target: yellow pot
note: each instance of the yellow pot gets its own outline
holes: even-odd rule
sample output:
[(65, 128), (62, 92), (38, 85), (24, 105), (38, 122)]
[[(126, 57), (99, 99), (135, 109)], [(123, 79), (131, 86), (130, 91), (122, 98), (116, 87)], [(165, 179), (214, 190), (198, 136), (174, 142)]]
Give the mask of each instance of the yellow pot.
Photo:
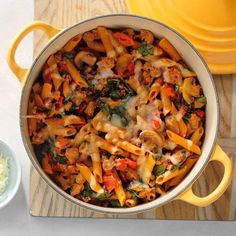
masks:
[[(51, 187), (68, 200), (83, 207), (93, 210), (105, 213), (124, 214), (128, 214), (142, 212), (162, 205), (174, 200), (182, 200), (197, 206), (204, 207), (216, 201), (225, 191), (230, 183), (232, 175), (232, 163), (228, 157), (216, 143), (216, 139), (219, 125), (219, 104), (216, 90), (213, 79), (205, 62), (196, 49), (182, 36), (174, 30), (167, 26), (159, 22), (143, 17), (125, 14), (118, 14), (116, 15), (107, 15), (89, 19), (62, 30), (56, 28), (44, 22), (34, 22), (23, 28), (13, 41), (8, 53), (8, 63), (10, 67), (24, 87), (23, 88), (20, 106), (20, 122), (22, 138), (27, 152), (32, 163), (40, 175)], [(180, 184), (166, 194), (151, 202), (136, 206), (132, 208), (110, 208), (102, 207), (86, 203), (71, 196), (59, 188), (43, 171), (36, 157), (32, 147), (28, 133), (27, 119), (25, 117), (27, 113), (28, 101), (32, 86), (47, 58), (61, 48), (70, 39), (76, 35), (92, 29), (99, 25), (103, 25), (109, 27), (131, 27), (135, 29), (149, 29), (158, 37), (165, 37), (172, 43), (181, 54), (183, 58), (188, 64), (197, 74), (208, 102), (206, 109), (206, 125), (205, 129), (206, 133), (202, 149), (202, 153), (196, 164), (191, 171)], [(29, 69), (22, 69), (15, 61), (15, 53), (18, 46), (22, 39), (30, 32), (38, 29), (42, 30), (48, 35), (49, 41)], [(192, 191), (192, 186), (201, 173), (210, 161), (218, 161), (225, 167), (224, 175), (220, 183), (216, 189), (206, 197), (198, 197)]]

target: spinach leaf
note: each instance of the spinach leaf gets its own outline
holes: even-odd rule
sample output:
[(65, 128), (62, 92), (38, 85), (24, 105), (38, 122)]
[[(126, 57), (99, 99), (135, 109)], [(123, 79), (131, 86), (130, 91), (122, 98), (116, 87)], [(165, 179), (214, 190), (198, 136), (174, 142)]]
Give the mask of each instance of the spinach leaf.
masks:
[(70, 52), (63, 52), (62, 57), (65, 59), (70, 59), (68, 60), (73, 61), (74, 55), (74, 53)]
[(120, 98), (121, 95), (120, 94), (119, 90), (114, 90), (110, 92), (109, 95), (110, 98), (115, 99)]
[(207, 102), (207, 100), (205, 96), (203, 96), (195, 98), (196, 101), (206, 104)]
[(138, 201), (139, 197), (135, 191), (133, 190), (128, 190), (128, 191), (131, 195), (133, 200)]
[(111, 193), (108, 191), (106, 190), (105, 189), (103, 193), (99, 194), (93, 191), (90, 187), (88, 183), (86, 182), (84, 185), (84, 190), (80, 193), (80, 197), (88, 197), (92, 199), (100, 199), (107, 198), (111, 196)]
[[(76, 106), (73, 102), (72, 105), (70, 109), (68, 111), (64, 110), (65, 111), (61, 114), (63, 115), (69, 115), (71, 114), (75, 111), (76, 107)], [(65, 114), (63, 114), (63, 113), (64, 113)]]
[(160, 150), (158, 154), (157, 152), (154, 157), (155, 157), (155, 160), (161, 160), (162, 154), (162, 150)]
[(64, 98), (63, 104), (64, 102), (64, 104), (68, 101), (72, 99), (73, 99), (73, 98), (75, 95), (75, 91), (72, 91), (72, 92), (68, 97)]
[(175, 92), (179, 93), (180, 87), (178, 84), (175, 84), (174, 87)]
[(130, 87), (130, 86), (127, 82), (126, 80), (122, 80), (122, 81), (124, 85), (124, 87), (126, 91), (128, 96), (135, 96), (136, 95), (136, 91), (131, 88), (133, 87)]
[(175, 170), (179, 169), (180, 166), (184, 163), (187, 158), (186, 153), (187, 152), (183, 150), (182, 152), (183, 158), (183, 160), (179, 163), (173, 167), (172, 168), (171, 170), (173, 171), (177, 171)]
[(113, 109), (111, 109), (111, 114), (115, 114), (121, 117), (121, 122), (123, 126), (127, 126), (128, 125), (130, 120), (129, 119), (128, 113), (124, 105), (125, 104), (121, 104), (119, 105)]
[(67, 163), (67, 159), (64, 157), (58, 156), (55, 150), (54, 139), (50, 138), (48, 140), (49, 151), (52, 153), (53, 157), (53, 159), (57, 162), (61, 164), (65, 164)]
[(117, 200), (107, 200), (112, 207), (121, 207), (120, 202)]
[(107, 85), (113, 89), (118, 89), (120, 84), (120, 79), (110, 79), (107, 81)]
[(183, 120), (187, 123), (188, 123), (191, 116), (191, 111), (187, 112), (183, 118)]
[(54, 160), (59, 163), (62, 164), (66, 164), (67, 163), (67, 159), (64, 157), (63, 157), (56, 155), (55, 157), (54, 155)]
[(142, 53), (142, 56), (146, 56), (150, 54), (153, 54), (154, 48), (154, 46), (150, 44), (144, 43), (143, 42), (139, 48), (138, 47), (138, 51), (141, 55)]
[(111, 109), (108, 104), (104, 101), (103, 101), (100, 99), (98, 99), (98, 103), (100, 104), (101, 108), (102, 111), (106, 113), (105, 114), (109, 117), (111, 116)]
[(109, 118), (114, 114), (118, 115), (121, 118), (121, 122), (123, 126), (127, 126), (128, 125), (130, 121), (128, 113), (123, 103), (122, 103), (114, 108), (113, 109), (111, 108), (110, 107), (105, 101), (100, 100), (98, 101), (101, 107), (101, 110), (104, 111)]
[(166, 167), (162, 164), (158, 165), (155, 169), (155, 173), (154, 171), (156, 177), (165, 173), (166, 169)]
[(34, 151), (37, 158), (39, 162), (41, 162), (46, 152), (47, 153), (49, 151), (49, 147), (48, 142), (44, 142), (43, 144), (35, 145), (34, 146)]

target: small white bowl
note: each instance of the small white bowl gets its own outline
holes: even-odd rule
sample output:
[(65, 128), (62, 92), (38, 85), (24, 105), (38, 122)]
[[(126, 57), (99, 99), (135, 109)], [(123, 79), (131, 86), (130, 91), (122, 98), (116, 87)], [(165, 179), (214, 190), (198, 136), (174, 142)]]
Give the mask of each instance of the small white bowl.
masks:
[(0, 154), (1, 154), (8, 159), (9, 171), (8, 179), (8, 183), (6, 189), (0, 196), (0, 209), (7, 205), (13, 198), (15, 195), (19, 187), (21, 179), (21, 169), (20, 164), (14, 153), (8, 145), (2, 141), (0, 141)]

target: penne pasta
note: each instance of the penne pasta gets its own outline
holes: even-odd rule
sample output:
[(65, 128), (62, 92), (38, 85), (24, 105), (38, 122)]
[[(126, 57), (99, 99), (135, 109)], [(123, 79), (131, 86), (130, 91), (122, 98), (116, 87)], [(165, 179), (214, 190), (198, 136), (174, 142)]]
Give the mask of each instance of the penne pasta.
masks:
[(100, 154), (98, 148), (94, 147), (92, 147), (91, 153), (90, 155), (92, 160), (93, 168), (93, 173), (95, 177), (96, 180), (100, 183), (102, 183), (103, 182), (102, 173), (101, 161)]
[(204, 131), (203, 127), (199, 127), (199, 128), (195, 130), (190, 139), (191, 139), (191, 140), (194, 144), (198, 144), (203, 135)]
[(161, 86), (158, 80), (156, 80), (151, 87), (149, 92), (148, 97), (149, 102), (153, 102), (155, 98), (156, 98), (159, 93), (161, 89)]
[(93, 49), (95, 51), (102, 52), (106, 52), (105, 49), (105, 48), (102, 43), (94, 41), (90, 42), (88, 42), (90, 41), (86, 42), (88, 47), (91, 49)]
[(74, 125), (75, 124), (80, 125), (85, 123), (84, 119), (81, 118), (81, 117), (74, 115), (67, 115), (63, 117), (64, 122), (64, 126)]
[(112, 32), (110, 31), (108, 31), (109, 38), (113, 47), (114, 47), (118, 55), (121, 54), (123, 54), (127, 52), (124, 46), (117, 41), (113, 36)]
[(181, 116), (179, 118), (178, 112), (174, 104), (172, 102), (171, 110), (171, 114), (174, 115), (178, 123), (178, 125), (180, 130), (179, 135), (183, 137), (185, 137), (187, 133), (187, 127), (183, 120)]
[(114, 173), (118, 181), (118, 185), (115, 189), (115, 192), (119, 201), (121, 206), (123, 206), (125, 204), (126, 198), (126, 194), (123, 188), (122, 183), (116, 172)]
[(44, 83), (41, 94), (41, 97), (44, 99), (51, 96), (52, 85), (49, 83)]
[(80, 73), (72, 63), (68, 60), (66, 60), (67, 67), (69, 72), (71, 76), (75, 82), (77, 84), (81, 87), (83, 88), (87, 88), (88, 86), (87, 82), (81, 77)]
[(96, 143), (97, 146), (102, 149), (105, 150), (110, 153), (114, 155), (125, 155), (125, 152), (120, 149), (117, 147), (111, 144), (104, 139), (102, 138), (97, 135), (93, 134), (90, 135), (90, 140), (92, 143)]
[(161, 39), (158, 45), (159, 47), (169, 54), (171, 58), (175, 61), (177, 61), (181, 60), (181, 56), (180, 55), (174, 47), (167, 39), (163, 38), (164, 39)]
[(83, 140), (85, 140), (86, 135), (88, 135), (91, 131), (91, 127), (90, 123), (86, 123), (88, 124), (84, 125), (76, 135), (73, 141), (73, 144), (76, 146), (80, 144)]
[(58, 90), (63, 80), (63, 79), (59, 73), (58, 70), (57, 63), (55, 59), (54, 55), (51, 55), (48, 60), (47, 63), (49, 67), (51, 75), (53, 81), (54, 87), (56, 91)]
[(199, 147), (190, 140), (188, 139), (186, 139), (176, 134), (169, 130), (166, 130), (167, 134), (170, 139), (171, 140), (177, 144), (185, 148), (190, 151), (195, 153), (199, 155), (201, 154), (201, 151)]
[(133, 207), (137, 205), (137, 201), (136, 201), (133, 199), (128, 199), (125, 201), (125, 205), (128, 207)]
[(69, 52), (73, 51), (76, 46), (78, 45), (82, 38), (82, 36), (83, 35), (79, 34), (74, 37), (68, 42), (67, 43), (63, 48), (63, 51), (68, 52)]
[[(125, 132), (118, 128), (112, 125), (111, 124), (104, 121), (102, 121), (98, 119), (93, 119), (91, 123), (92, 123), (93, 127), (98, 131), (100, 131), (112, 134), (112, 136), (121, 137), (119, 138), (124, 139), (126, 135)], [(116, 139), (115, 143), (117, 141)]]
[(149, 152), (150, 153), (147, 153), (145, 154), (146, 158), (146, 162), (144, 170), (143, 177), (142, 179), (145, 184), (149, 184), (149, 183), (153, 169), (155, 165), (155, 161), (154, 156), (153, 154)]
[(81, 164), (77, 163), (76, 162), (76, 167), (77, 167), (81, 174), (86, 180), (89, 184), (92, 190), (100, 194), (104, 192), (103, 188), (100, 185), (96, 180), (94, 176), (91, 172), (89, 168), (85, 165), (80, 163)]
[(165, 89), (162, 85), (162, 87), (160, 91), (162, 104), (163, 104), (163, 114), (166, 116), (171, 110), (172, 106), (171, 102), (170, 97), (166, 92), (165, 94)]
[(156, 184), (160, 184), (160, 185), (168, 181), (169, 180), (181, 175), (182, 175), (182, 174), (187, 172), (187, 168), (185, 165), (182, 169), (178, 169), (174, 171), (166, 171), (163, 175), (159, 175), (156, 179)]
[(194, 164), (195, 164), (198, 159), (198, 157), (196, 156), (190, 156), (192, 157), (188, 157), (184, 164), (184, 167), (186, 167), (186, 171), (184, 171), (176, 177), (171, 179), (171, 180), (167, 182), (169, 187), (175, 186), (179, 184), (185, 176), (191, 169)]
[(101, 39), (107, 55), (107, 57), (116, 57), (116, 53), (112, 45), (109, 34), (106, 28), (102, 26), (98, 26), (100, 27), (97, 27), (98, 33)]

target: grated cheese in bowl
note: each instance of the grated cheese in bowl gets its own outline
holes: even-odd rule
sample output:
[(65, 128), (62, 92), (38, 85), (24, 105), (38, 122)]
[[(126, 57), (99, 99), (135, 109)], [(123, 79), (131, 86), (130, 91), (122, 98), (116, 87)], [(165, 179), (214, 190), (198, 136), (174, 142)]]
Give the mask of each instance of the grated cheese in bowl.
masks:
[(0, 155), (0, 195), (5, 191), (8, 184), (9, 167), (7, 158), (5, 157), (1, 154)]

